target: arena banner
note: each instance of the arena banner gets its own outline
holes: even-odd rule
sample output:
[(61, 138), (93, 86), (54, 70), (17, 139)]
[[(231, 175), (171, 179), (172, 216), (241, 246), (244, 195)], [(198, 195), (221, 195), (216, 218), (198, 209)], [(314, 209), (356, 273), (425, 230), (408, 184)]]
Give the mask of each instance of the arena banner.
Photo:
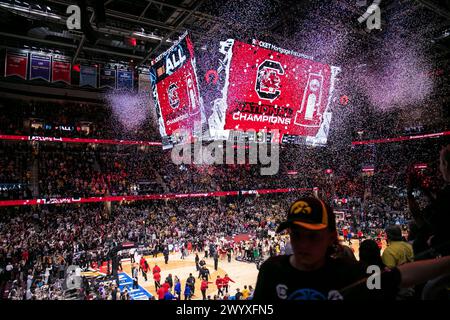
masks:
[(196, 124), (204, 123), (203, 102), (200, 96), (197, 76), (196, 71), (196, 64), (193, 44), (187, 32), (185, 32), (181, 38), (173, 44), (171, 48), (152, 61), (152, 67), (150, 71), (150, 77), (152, 85), (152, 93), (159, 122), (159, 128), (163, 143), (163, 148), (167, 149), (178, 143), (183, 142), (184, 135), (177, 135), (176, 131), (180, 129), (185, 130), (188, 134), (188, 139), (202, 135), (202, 129), (200, 125), (196, 126)]
[(28, 53), (23, 51), (10, 51), (8, 50), (6, 54), (5, 61), (5, 76), (17, 76), (21, 78), (25, 79), (27, 78), (28, 58)]
[(119, 89), (132, 90), (133, 88), (133, 71), (119, 70), (117, 72), (117, 81), (116, 88)]
[(353, 140), (352, 145), (366, 145), (382, 143), (401, 142), (401, 141), (414, 140), (429, 138), (435, 138), (443, 136), (447, 136), (450, 135), (450, 131), (443, 131), (443, 132), (424, 134), (409, 136), (404, 136), (389, 138), (376, 139), (370, 140), (354, 141)]
[(29, 79), (31, 80), (36, 79), (41, 79), (50, 82), (51, 68), (51, 55), (32, 53), (30, 55), (30, 75)]
[(61, 56), (53, 56), (52, 59), (52, 82), (56, 82), (60, 81), (66, 83), (70, 85), (71, 83), (71, 63), (69, 59), (69, 58)]
[(0, 135), (0, 140), (6, 140), (29, 141), (52, 142), (77, 143), (90, 143), (101, 144), (124, 145), (133, 145), (156, 146), (161, 146), (161, 142), (142, 141), (120, 140), (97, 139), (81, 138), (66, 138), (58, 137), (36, 136), (29, 136), (7, 135)]
[(151, 88), (150, 73), (148, 72), (141, 72), (138, 77), (138, 92), (141, 93), (151, 93)]
[(0, 140), (10, 140), (23, 141), (27, 141), (29, 140), (29, 136), (10, 135), (0, 135)]
[(79, 86), (90, 86), (94, 88), (97, 88), (97, 67), (93, 66), (80, 65), (80, 79)]
[[(32, 141), (55, 142), (82, 143), (110, 144), (123, 145), (139, 145), (156, 146), (160, 146), (163, 144), (160, 142), (142, 141), (118, 140), (89, 139), (81, 138), (65, 138), (57, 137), (35, 136), (4, 135), (0, 135), (0, 140)], [(400, 142), (404, 141), (421, 139), (432, 138), (437, 138), (443, 136), (450, 136), (450, 131), (445, 131), (443, 132), (435, 133), (418, 135), (414, 136), (407, 136), (392, 138), (388, 138), (375, 140), (355, 141), (351, 143), (354, 145), (359, 145), (380, 143), (395, 142)]]
[(47, 198), (24, 200), (8, 200), (0, 201), (0, 207), (5, 206), (43, 205), (58, 204), (86, 203), (103, 202), (137, 201), (154, 200), (179, 199), (183, 198), (216, 197), (230, 196), (247, 195), (259, 194), (282, 193), (308, 191), (312, 191), (312, 188), (298, 188), (294, 189), (268, 189), (258, 190), (236, 191), (223, 191), (199, 193), (177, 194), (156, 194), (133, 196), (111, 196), (101, 197), (79, 198), (68, 197), (64, 198)]
[(100, 83), (100, 88), (104, 88), (109, 87), (107, 88), (115, 89), (116, 85), (116, 70), (111, 68), (101, 68), (100, 71), (99, 81)]
[(275, 129), (279, 131), (280, 135), (272, 137), (272, 142), (298, 143), (315, 144), (326, 144), (331, 118), (330, 108), (336, 77), (341, 68), (315, 61), (311, 58), (291, 50), (285, 50), (254, 39), (251, 45), (230, 39), (221, 43), (221, 52), (225, 56), (217, 73), (226, 73), (222, 76), (225, 80), (222, 92), (222, 97), (214, 101), (213, 112), (209, 120), (209, 125), (212, 137), (229, 137), (230, 130), (245, 131), (251, 129), (257, 132), (269, 131)]

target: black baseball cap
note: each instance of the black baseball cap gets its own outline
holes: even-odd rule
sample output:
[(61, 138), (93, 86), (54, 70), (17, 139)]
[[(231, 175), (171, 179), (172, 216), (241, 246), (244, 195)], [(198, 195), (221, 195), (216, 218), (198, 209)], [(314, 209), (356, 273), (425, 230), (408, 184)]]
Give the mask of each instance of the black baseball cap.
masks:
[(318, 198), (312, 197), (303, 197), (292, 203), (288, 211), (286, 220), (280, 224), (276, 231), (278, 233), (293, 225), (297, 225), (307, 229), (316, 231), (325, 229), (334, 230), (336, 229), (335, 215), (331, 207), (323, 201)]

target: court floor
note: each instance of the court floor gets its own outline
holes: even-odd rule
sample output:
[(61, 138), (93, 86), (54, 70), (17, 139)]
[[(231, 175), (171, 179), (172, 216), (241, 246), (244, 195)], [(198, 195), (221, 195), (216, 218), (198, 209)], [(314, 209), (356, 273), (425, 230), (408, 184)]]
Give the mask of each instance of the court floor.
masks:
[[(215, 281), (219, 274), (221, 278), (227, 274), (234, 282), (229, 282), (229, 294), (235, 295), (237, 287), (242, 291), (245, 285), (255, 287), (258, 271), (255, 264), (237, 261), (233, 258), (229, 263), (227, 259), (221, 260), (219, 258), (218, 269), (214, 271), (214, 262), (212, 258), (205, 258), (206, 265), (210, 272), (210, 277), (209, 281), (214, 283), (208, 285), (207, 294), (212, 297), (218, 293)], [(198, 279), (199, 274), (196, 270), (195, 261), (195, 254), (191, 254), (184, 259), (180, 259), (180, 253), (170, 255), (168, 264), (164, 264), (164, 259), (162, 255), (158, 255), (157, 259), (149, 256), (145, 257), (152, 270), (156, 263), (161, 268), (161, 285), (167, 276), (171, 273), (173, 280), (176, 275), (181, 280), (182, 298), (184, 298), (183, 294), (186, 281), (190, 273), (196, 278), (193, 300), (202, 299), (200, 288), (201, 279)], [(144, 288), (152, 294), (156, 296), (155, 284), (151, 272), (147, 273), (147, 282), (143, 277), (140, 271), (138, 284)], [(123, 260), (122, 264), (124, 272), (131, 276), (131, 262)], [(201, 259), (203, 258), (200, 254)]]
[[(243, 262), (238, 261), (233, 257), (230, 263), (225, 259), (219, 259), (218, 270), (214, 270), (214, 263), (212, 258), (208, 258), (204, 259), (211, 275), (210, 280), (214, 284), (210, 284), (206, 294), (212, 297), (218, 293), (215, 281), (219, 274), (222, 278), (226, 273), (234, 282), (230, 282), (229, 287), (229, 294), (234, 295), (238, 287), (242, 292), (244, 285), (255, 288), (258, 272), (256, 264)], [(195, 254), (191, 254), (182, 260), (180, 253), (170, 255), (167, 266), (164, 262), (164, 257), (160, 254), (156, 259), (149, 256), (145, 257), (152, 270), (156, 263), (161, 269), (161, 285), (170, 273), (173, 279), (176, 275), (181, 281), (182, 295), (183, 293), (186, 280), (191, 272), (196, 279), (195, 290), (193, 300), (198, 299), (202, 299), (200, 288), (201, 279), (198, 279), (198, 273), (195, 266)], [(151, 271), (147, 275), (148, 279), (145, 281), (140, 271), (139, 276), (139, 284), (152, 294), (156, 296), (156, 291)], [(124, 272), (131, 276), (131, 261), (123, 261), (122, 264)], [(352, 247), (358, 260), (359, 258), (359, 251), (358, 253), (359, 244), (359, 240), (352, 240)], [(203, 259), (203, 254), (199, 254), (199, 258)]]

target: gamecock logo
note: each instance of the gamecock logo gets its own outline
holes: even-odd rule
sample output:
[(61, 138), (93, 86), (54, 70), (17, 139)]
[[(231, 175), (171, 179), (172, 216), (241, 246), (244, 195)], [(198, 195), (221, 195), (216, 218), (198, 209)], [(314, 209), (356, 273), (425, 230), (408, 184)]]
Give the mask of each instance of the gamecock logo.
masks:
[(168, 89), (168, 91), (169, 103), (172, 108), (175, 109), (179, 107), (180, 102), (178, 94), (178, 87), (175, 83), (171, 83)]
[(281, 80), (279, 76), (284, 74), (284, 70), (281, 64), (277, 62), (270, 60), (265, 60), (258, 68), (255, 89), (260, 99), (273, 100), (279, 97), (280, 93), (281, 95), (280, 84)]

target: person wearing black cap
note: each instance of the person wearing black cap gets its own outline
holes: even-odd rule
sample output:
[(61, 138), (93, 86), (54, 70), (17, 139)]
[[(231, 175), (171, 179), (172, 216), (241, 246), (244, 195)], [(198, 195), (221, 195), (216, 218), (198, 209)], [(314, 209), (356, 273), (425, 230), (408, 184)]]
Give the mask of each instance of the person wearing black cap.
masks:
[(393, 268), (400, 265), (413, 261), (414, 255), (412, 245), (404, 241), (403, 242), (402, 234), (400, 226), (393, 225), (386, 228), (386, 232), (388, 243), (388, 247), (384, 251), (382, 255), (382, 260), (385, 265), (389, 268)]
[[(288, 230), (293, 251), (293, 255), (283, 255), (269, 258), (261, 266), (258, 276), (253, 301), (299, 300), (356, 299), (394, 299), (399, 287), (409, 287), (444, 274), (450, 273), (450, 257), (446, 258), (409, 263), (377, 275), (362, 269), (358, 263), (344, 258), (335, 258), (334, 252), (338, 242), (334, 212), (324, 201), (313, 197), (306, 197), (293, 202), (288, 211), (287, 220), (280, 224), (276, 232)], [(370, 286), (372, 277), (378, 277), (380, 285)]]

